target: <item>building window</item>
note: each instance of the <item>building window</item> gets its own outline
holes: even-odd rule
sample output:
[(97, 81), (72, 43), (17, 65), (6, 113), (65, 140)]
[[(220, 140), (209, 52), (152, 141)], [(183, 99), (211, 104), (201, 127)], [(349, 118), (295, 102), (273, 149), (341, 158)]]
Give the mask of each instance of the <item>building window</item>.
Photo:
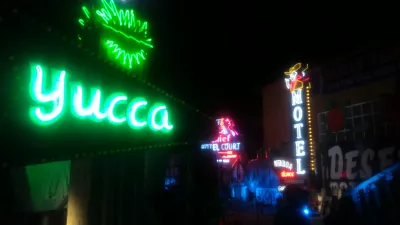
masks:
[(319, 113), (318, 116), (318, 122), (319, 142), (327, 142), (325, 141), (337, 142), (345, 140), (351, 140), (366, 139), (373, 138), (377, 136), (386, 136), (392, 133), (398, 133), (399, 129), (391, 124), (386, 122), (385, 121), (381, 112), (381, 103), (378, 99), (374, 101), (371, 101), (354, 104), (346, 107), (344, 114), (345, 120), (343, 129), (337, 132), (333, 132), (329, 135), (330, 134), (327, 123), (327, 119), (328, 111)]

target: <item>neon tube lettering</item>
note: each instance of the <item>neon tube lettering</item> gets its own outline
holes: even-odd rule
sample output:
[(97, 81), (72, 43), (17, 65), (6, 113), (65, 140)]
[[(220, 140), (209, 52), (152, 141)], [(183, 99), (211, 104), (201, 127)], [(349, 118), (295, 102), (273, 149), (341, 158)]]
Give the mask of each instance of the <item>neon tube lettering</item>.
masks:
[(301, 139), (302, 137), (301, 132), (301, 128), (303, 128), (303, 123), (298, 123), (294, 125), (294, 127), (296, 130), (296, 137), (297, 139)]
[[(120, 124), (126, 122), (134, 128), (140, 128), (148, 125), (152, 130), (159, 130), (168, 131), (173, 129), (173, 125), (170, 124), (168, 111), (166, 105), (160, 105), (150, 110), (145, 112), (149, 121), (143, 120), (139, 121), (137, 112), (145, 109), (148, 104), (146, 100), (132, 100), (121, 116), (117, 116), (115, 108), (121, 104), (126, 104), (128, 97), (124, 95), (113, 95), (110, 99), (109, 104), (106, 104), (102, 113), (101, 100), (101, 91), (97, 89), (94, 90), (88, 104), (84, 104), (83, 87), (78, 85), (73, 88), (71, 104), (73, 114), (81, 118), (91, 118), (97, 120), (102, 120), (107, 118), (111, 123)], [(31, 119), (41, 125), (47, 124), (59, 119), (65, 108), (65, 88), (67, 81), (65, 70), (60, 72), (54, 76), (51, 88), (49, 92), (45, 93), (44, 89), (45, 78), (42, 67), (38, 65), (32, 67), (32, 77), (30, 89), (32, 99), (39, 106), (35, 106), (30, 109)], [(47, 111), (50, 102), (52, 105), (50, 112)], [(161, 120), (157, 119), (161, 116)]]
[[(156, 130), (161, 130), (163, 129), (170, 130), (174, 127), (172, 125), (168, 124), (168, 111), (167, 111), (165, 106), (159, 106), (154, 109), (153, 110), (151, 114), (151, 127)], [(162, 115), (161, 124), (157, 123), (156, 121), (156, 117), (158, 113), (162, 113)]]
[(293, 115), (293, 119), (295, 123), (293, 127), (295, 129), (296, 135), (296, 139), (294, 143), (296, 160), (296, 173), (299, 174), (305, 174), (305, 170), (303, 169), (302, 162), (302, 158), (298, 158), (300, 157), (304, 157), (306, 155), (305, 148), (305, 142), (303, 139), (302, 135), (302, 131), (304, 127), (304, 124), (302, 123), (303, 117), (303, 111), (302, 106), (303, 102), (302, 95), (302, 90), (300, 89), (292, 92), (292, 97)]
[(121, 104), (123, 103), (121, 102), (125, 102), (127, 101), (127, 97), (125, 96), (115, 96), (111, 101), (107, 111), (107, 115), (110, 122), (118, 124), (122, 123), (126, 121), (126, 119), (125, 117), (117, 118), (114, 114), (114, 109), (118, 103)]
[(77, 86), (75, 92), (73, 96), (73, 109), (77, 116), (81, 117), (94, 116), (97, 120), (101, 120), (107, 117), (107, 114), (105, 113), (100, 112), (100, 108), (101, 94), (100, 90), (95, 90), (93, 95), (92, 96), (90, 106), (86, 107), (83, 106), (83, 93), (82, 86)]
[(141, 100), (143, 101), (136, 101), (138, 102), (132, 101), (128, 107), (128, 121), (131, 126), (136, 127), (142, 127), (146, 125), (147, 125), (147, 123), (146, 121), (140, 122), (137, 120), (137, 116), (136, 114), (139, 109), (148, 105), (147, 101)]
[(302, 98), (302, 91), (300, 88), (299, 90), (293, 91), (292, 94), (292, 106), (299, 105), (303, 103)]
[(34, 70), (35, 70), (34, 74), (33, 91), (32, 96), (35, 101), (41, 103), (47, 103), (52, 102), (53, 106), (54, 104), (52, 111), (49, 113), (45, 113), (43, 108), (39, 107), (35, 107), (33, 110), (36, 117), (40, 120), (44, 122), (48, 122), (54, 119), (60, 115), (64, 107), (64, 102), (65, 98), (64, 94), (65, 80), (65, 71), (61, 71), (56, 80), (54, 86), (54, 90), (47, 94), (43, 94), (43, 83), (44, 77), (42, 69), (40, 66), (36, 66)]

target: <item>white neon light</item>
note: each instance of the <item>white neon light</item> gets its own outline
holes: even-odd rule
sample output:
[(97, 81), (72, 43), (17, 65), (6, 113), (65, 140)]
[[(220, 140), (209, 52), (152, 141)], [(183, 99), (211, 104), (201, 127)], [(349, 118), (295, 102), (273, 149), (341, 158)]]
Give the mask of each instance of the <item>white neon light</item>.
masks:
[(211, 143), (203, 144), (201, 145), (201, 149), (203, 150), (224, 151), (231, 151), (231, 150), (235, 151), (239, 151), (241, 147), (241, 143), (239, 142), (236, 142), (232, 143)]
[(303, 137), (302, 133), (305, 129), (303, 121), (304, 120), (303, 105), (303, 100), (302, 89), (300, 89), (292, 92), (293, 119), (295, 123), (292, 128), (295, 129), (296, 135), (294, 142), (295, 153), (296, 159), (296, 174), (297, 174), (301, 175), (306, 173), (305, 169), (303, 169), (303, 161), (302, 159), (306, 156), (305, 147), (306, 143)]
[(302, 120), (303, 116), (303, 111), (301, 107), (299, 106), (295, 106), (295, 107), (293, 111), (293, 118), (295, 121), (296, 122), (300, 122)]
[(305, 151), (304, 147), (305, 143), (303, 140), (298, 140), (300, 141), (295, 141), (296, 156), (302, 157), (300, 156), (305, 156)]
[(290, 162), (285, 160), (274, 160), (274, 167), (279, 167), (286, 168), (290, 170), (292, 170), (293, 166), (294, 165)]
[(302, 163), (301, 159), (302, 160), (301, 158), (297, 158), (296, 160), (297, 168), (296, 173), (301, 175), (304, 174), (305, 174), (305, 170), (303, 169), (302, 168)]
[(228, 159), (217, 159), (216, 161), (219, 163), (230, 163), (230, 160)]
[(298, 139), (302, 139), (301, 130), (302, 127), (303, 129), (303, 123), (296, 123), (298, 124), (294, 124), (294, 128), (296, 129), (296, 136), (297, 134), (296, 138)]
[(302, 89), (298, 89), (300, 90), (296, 90), (290, 93), (292, 93), (292, 106), (299, 105), (303, 104), (302, 93)]

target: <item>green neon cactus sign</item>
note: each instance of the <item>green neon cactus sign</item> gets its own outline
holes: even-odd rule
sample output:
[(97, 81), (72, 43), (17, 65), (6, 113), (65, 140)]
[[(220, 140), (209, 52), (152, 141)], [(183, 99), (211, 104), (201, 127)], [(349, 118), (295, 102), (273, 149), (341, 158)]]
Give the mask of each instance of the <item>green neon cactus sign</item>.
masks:
[(91, 10), (85, 6), (82, 7), (82, 17), (78, 20), (80, 25), (84, 28), (93, 22), (99, 23), (109, 34), (106, 38), (103, 38), (102, 43), (108, 54), (108, 56), (126, 69), (132, 69), (141, 65), (146, 59), (148, 52), (148, 50), (153, 48), (152, 40), (148, 34), (148, 22), (137, 19), (133, 9), (118, 9), (113, 0), (101, 0), (101, 5), (96, 9)]

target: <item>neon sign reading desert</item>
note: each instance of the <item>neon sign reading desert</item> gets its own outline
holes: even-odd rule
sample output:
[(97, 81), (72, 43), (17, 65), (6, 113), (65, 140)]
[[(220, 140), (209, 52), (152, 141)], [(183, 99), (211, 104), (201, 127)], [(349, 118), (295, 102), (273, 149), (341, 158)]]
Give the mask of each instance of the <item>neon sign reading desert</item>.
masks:
[[(102, 92), (98, 89), (93, 90), (91, 97), (90, 103), (84, 105), (83, 86), (78, 85), (73, 88), (71, 107), (73, 114), (79, 118), (89, 118), (98, 121), (108, 119), (111, 124), (120, 124), (127, 123), (133, 128), (142, 128), (148, 126), (154, 130), (170, 131), (173, 127), (169, 122), (168, 111), (166, 106), (162, 104), (155, 104), (149, 109), (148, 102), (143, 98), (136, 98), (128, 102), (128, 95), (121, 93), (115, 93), (109, 96), (106, 101), (102, 104)], [(44, 92), (45, 74), (41, 66), (37, 65), (32, 67), (32, 79), (30, 88), (32, 99), (38, 104), (31, 108), (31, 116), (34, 121), (43, 124), (50, 123), (61, 117), (66, 107), (66, 93), (66, 85), (68, 81), (66, 72), (62, 71), (55, 75), (50, 91)], [(117, 105), (122, 105), (126, 106), (126, 112), (118, 114), (115, 109)], [(142, 118), (139, 115), (144, 112), (148, 114)], [(47, 110), (50, 106), (52, 110)]]

